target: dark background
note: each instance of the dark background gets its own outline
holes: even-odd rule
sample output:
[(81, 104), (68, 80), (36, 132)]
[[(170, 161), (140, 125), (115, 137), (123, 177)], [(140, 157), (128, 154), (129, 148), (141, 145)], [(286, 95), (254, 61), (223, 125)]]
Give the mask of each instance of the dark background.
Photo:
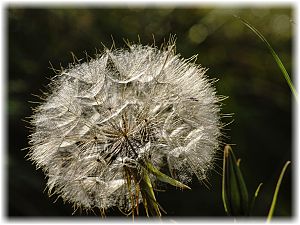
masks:
[[(277, 65), (261, 40), (232, 15), (238, 15), (247, 20), (264, 34), (281, 58), (288, 72), (293, 75), (292, 62), (293, 31), (296, 25), (293, 20), (293, 7), (288, 5), (273, 7), (249, 7), (223, 8), (196, 5), (187, 7), (165, 6), (149, 7), (135, 6), (87, 8), (66, 7), (54, 8), (35, 8), (7, 6), (6, 11), (8, 97), (6, 111), (8, 118), (8, 146), (5, 169), (7, 173), (6, 200), (6, 215), (10, 217), (52, 217), (72, 216), (72, 205), (63, 202), (55, 196), (49, 198), (45, 190), (46, 180), (41, 170), (36, 171), (34, 165), (24, 158), (27, 152), (20, 149), (28, 147), (28, 136), (30, 132), (24, 119), (32, 114), (35, 104), (28, 102), (39, 100), (31, 94), (39, 95), (49, 82), (48, 78), (56, 74), (48, 68), (51, 62), (55, 68), (66, 67), (73, 61), (70, 52), (74, 52), (78, 58), (85, 58), (84, 50), (90, 55), (96, 53), (95, 49), (102, 49), (102, 45), (111, 46), (113, 37), (116, 47), (125, 47), (124, 39), (137, 42), (139, 36), (142, 44), (153, 44), (153, 34), (157, 45), (168, 39), (170, 34), (177, 34), (177, 52), (186, 58), (198, 54), (197, 63), (209, 69), (207, 73), (210, 77), (220, 79), (216, 84), (218, 94), (230, 97), (224, 101), (222, 113), (234, 113), (233, 118), (222, 120), (226, 123), (235, 120), (226, 127), (227, 143), (232, 143), (237, 156), (242, 158), (241, 165), (251, 196), (260, 182), (264, 183), (254, 211), (254, 216), (263, 216), (267, 215), (277, 180), (282, 167), (288, 159), (295, 165), (295, 160), (292, 153), (293, 121), (292, 111), (293, 97)], [(167, 192), (157, 192), (157, 199), (167, 212), (167, 216), (193, 216), (209, 218), (225, 216), (221, 196), (221, 173), (222, 161), (218, 159), (215, 171), (210, 172), (208, 187), (196, 183), (192, 184), (192, 191), (180, 191), (168, 186)], [(293, 206), (293, 170), (291, 166), (284, 178), (274, 216), (288, 218), (294, 215)], [(116, 210), (108, 210), (107, 215), (123, 215)], [(78, 212), (75, 216), (82, 215)]]

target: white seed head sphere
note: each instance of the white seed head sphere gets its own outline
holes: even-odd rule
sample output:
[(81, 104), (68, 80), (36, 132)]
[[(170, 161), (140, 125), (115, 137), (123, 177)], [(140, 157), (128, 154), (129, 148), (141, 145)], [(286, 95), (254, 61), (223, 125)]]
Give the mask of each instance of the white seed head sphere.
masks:
[[(75, 65), (63, 71), (54, 78), (50, 86), (52, 91), (41, 105), (37, 107), (31, 122), (35, 130), (30, 136), (30, 142), (31, 146), (29, 154), (30, 159), (35, 162), (38, 168), (42, 168), (48, 179), (47, 185), (50, 193), (58, 194), (66, 201), (73, 203), (75, 207), (90, 209), (94, 208), (105, 209), (115, 206), (125, 210), (132, 207), (129, 200), (131, 190), (128, 186), (128, 181), (124, 176), (124, 168), (135, 168), (139, 171), (141, 160), (146, 159), (159, 169), (164, 169), (173, 178), (184, 183), (189, 183), (194, 175), (200, 180), (204, 179), (207, 172), (212, 166), (218, 148), (220, 135), (219, 98), (216, 96), (215, 89), (205, 75), (205, 69), (193, 64), (192, 59), (186, 60), (176, 54), (172, 45), (159, 49), (154, 47), (138, 45), (131, 45), (128, 50), (108, 50), (90, 61)], [(151, 176), (152, 181), (156, 183), (155, 176)]]

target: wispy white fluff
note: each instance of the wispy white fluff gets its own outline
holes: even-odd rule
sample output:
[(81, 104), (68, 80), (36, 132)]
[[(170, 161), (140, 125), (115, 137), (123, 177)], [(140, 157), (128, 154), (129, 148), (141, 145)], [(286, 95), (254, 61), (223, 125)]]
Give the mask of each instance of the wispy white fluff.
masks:
[(194, 174), (200, 180), (205, 178), (207, 171), (211, 168), (218, 146), (220, 134), (219, 106), (215, 91), (205, 74), (206, 70), (188, 60), (183, 59), (169, 46), (162, 49), (146, 46), (134, 45), (128, 50), (109, 50), (91, 61), (76, 65), (64, 71), (53, 79), (52, 92), (43, 104), (37, 108), (32, 120), (35, 130), (30, 137), (31, 148), (29, 155), (39, 168), (43, 169), (48, 178), (49, 193), (55, 193), (76, 206), (88, 209), (97, 208), (104, 209), (114, 206), (125, 209), (131, 208), (129, 199), (130, 191), (127, 187), (123, 169), (124, 165), (140, 168), (140, 158), (145, 158), (159, 169), (166, 166), (170, 176), (184, 183), (190, 182)]

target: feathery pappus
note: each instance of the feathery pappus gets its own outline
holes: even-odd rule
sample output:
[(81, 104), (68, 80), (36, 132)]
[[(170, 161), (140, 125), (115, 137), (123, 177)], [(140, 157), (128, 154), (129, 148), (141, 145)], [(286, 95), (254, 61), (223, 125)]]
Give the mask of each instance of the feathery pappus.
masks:
[(220, 108), (219, 99), (211, 82), (205, 74), (206, 70), (192, 61), (196, 58), (184, 59), (175, 53), (175, 43), (171, 42), (160, 48), (135, 44), (129, 45), (129, 49), (107, 49), (101, 54), (85, 62), (73, 65), (56, 75), (50, 84), (51, 94), (36, 108), (31, 120), (34, 131), (30, 136), (30, 149), (28, 156), (37, 166), (43, 170), (48, 179), (47, 186), (50, 194), (56, 194), (66, 201), (74, 204), (75, 208), (90, 210), (97, 208), (103, 211), (111, 207), (116, 207), (128, 213), (138, 213), (138, 205), (143, 202), (147, 214), (160, 215), (160, 207), (155, 197), (153, 187), (163, 182), (182, 188), (187, 188), (194, 175), (200, 180), (206, 179), (206, 173), (212, 168), (221, 135)]

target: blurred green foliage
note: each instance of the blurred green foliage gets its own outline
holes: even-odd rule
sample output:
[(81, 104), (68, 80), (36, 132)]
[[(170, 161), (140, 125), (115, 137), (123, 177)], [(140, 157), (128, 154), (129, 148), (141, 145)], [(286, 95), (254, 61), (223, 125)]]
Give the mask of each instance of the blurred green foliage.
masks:
[[(258, 183), (264, 182), (260, 196), (256, 202), (255, 216), (266, 216), (272, 199), (272, 194), (283, 163), (288, 160), (292, 160), (293, 134), (292, 99), (289, 87), (269, 52), (261, 41), (233, 15), (237, 15), (247, 20), (265, 36), (282, 60), (289, 73), (293, 76), (292, 59), (293, 33), (294, 27), (292, 6), (273, 7), (215, 8), (195, 4), (186, 8), (173, 6), (141, 7), (129, 6), (117, 7), (82, 8), (69, 7), (51, 8), (25, 7), (8, 5), (6, 9), (7, 24), (8, 94), (7, 109), (9, 132), (7, 166), (7, 215), (12, 217), (27, 216), (71, 216), (73, 210), (70, 204), (64, 204), (60, 198), (54, 203), (56, 196), (49, 198), (45, 189), (46, 181), (41, 170), (37, 171), (31, 162), (24, 160), (27, 150), (21, 151), (21, 149), (29, 146), (27, 137), (30, 133), (27, 122), (22, 121), (32, 114), (32, 109), (36, 104), (28, 102), (39, 100), (31, 94), (38, 95), (45, 90), (50, 78), (55, 75), (49, 68), (51, 62), (55, 68), (66, 67), (73, 61), (70, 52), (74, 52), (78, 58), (85, 58), (84, 50), (91, 56), (96, 53), (96, 49), (102, 49), (102, 43), (108, 47), (112, 45), (112, 37), (117, 47), (125, 47), (124, 39), (137, 42), (139, 36), (142, 44), (153, 44), (153, 35), (157, 46), (169, 38), (169, 34), (177, 34), (177, 52), (186, 58), (198, 54), (197, 63), (209, 69), (207, 73), (209, 77), (219, 79), (216, 85), (218, 94), (230, 97), (223, 102), (223, 113), (234, 113), (234, 122), (225, 127), (224, 132), (227, 137), (224, 142), (237, 145), (236, 155), (242, 158), (243, 171), (250, 193), (254, 192)], [(158, 192), (157, 199), (170, 216), (202, 216), (206, 217), (225, 216), (221, 195), (222, 151), (206, 185), (195, 183), (191, 185), (192, 191), (181, 191), (168, 185), (165, 192)], [(282, 184), (274, 217), (278, 216), (288, 218), (293, 215), (293, 182), (291, 172), (288, 172)], [(123, 215), (113, 208), (107, 215)], [(229, 123), (233, 118), (224, 118), (222, 122)], [(80, 215), (79, 211), (75, 216)]]

